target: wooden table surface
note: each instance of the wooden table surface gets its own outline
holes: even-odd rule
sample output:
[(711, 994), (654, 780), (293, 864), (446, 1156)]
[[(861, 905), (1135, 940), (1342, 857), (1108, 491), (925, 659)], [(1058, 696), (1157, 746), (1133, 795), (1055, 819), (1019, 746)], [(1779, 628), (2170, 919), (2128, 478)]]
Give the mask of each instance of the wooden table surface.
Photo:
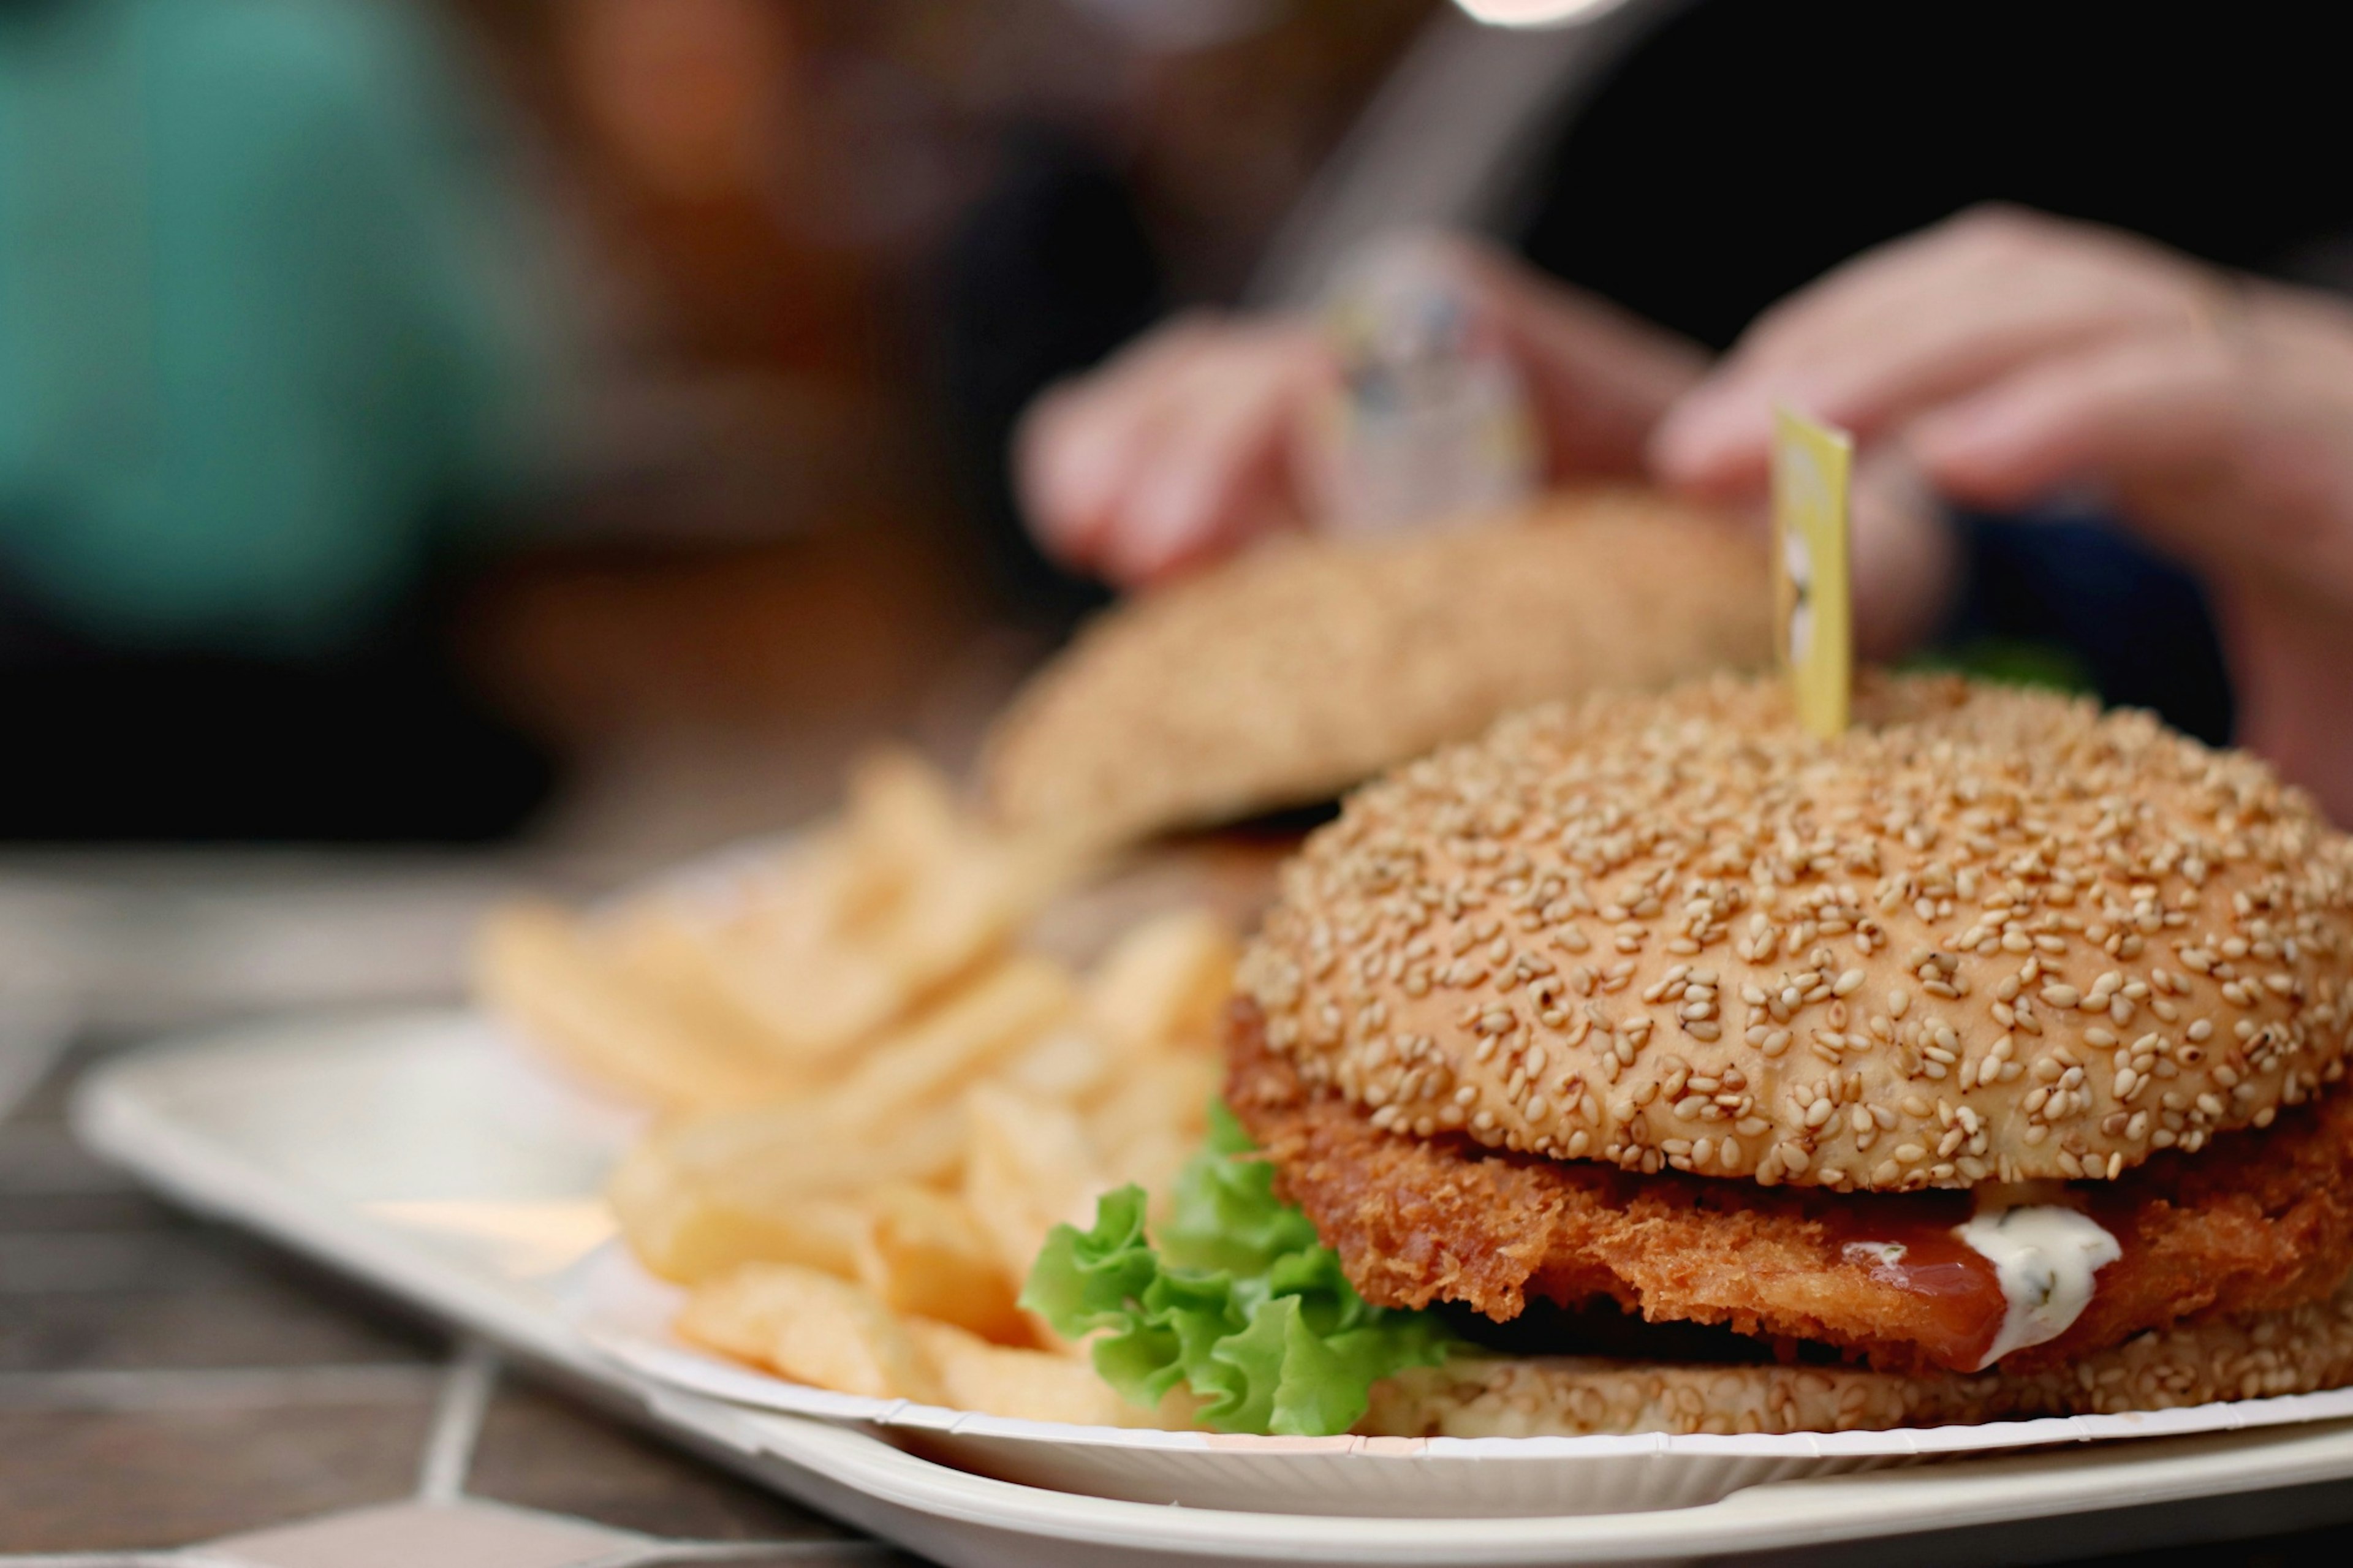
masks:
[[(633, 1557), (601, 1550), (596, 1562), (864, 1564), (911, 1561), (674, 1449), (451, 1340), (432, 1324), (259, 1239), (174, 1209), (78, 1148), (62, 1121), (67, 1086), (105, 1047), (85, 1040), (63, 1056), (0, 1125), (0, 1564), (24, 1554), (74, 1553), (73, 1563), (200, 1561), (145, 1553), (208, 1542), (316, 1516), (418, 1498), (485, 1500), (658, 1539)], [(353, 1568), (387, 1559), (353, 1555)]]
[[(82, 1037), (61, 1054), (0, 1123), (0, 1568), (11, 1563), (356, 1568), (412, 1562), (447, 1568), (600, 1567), (691, 1562), (849, 1565), (913, 1561), (681, 1453), (450, 1338), (429, 1322), (256, 1238), (173, 1209), (76, 1147), (61, 1117), (69, 1082), (117, 1041)], [(439, 1510), (478, 1499), (477, 1517), (544, 1526), (547, 1516), (595, 1527), (574, 1546), (474, 1541), (465, 1552), (408, 1534), (414, 1517), (383, 1521), (407, 1547), (267, 1531), (292, 1521), (422, 1499)], [(2180, 1548), (2101, 1560), (2133, 1565), (2307, 1564), (2353, 1552), (2353, 1526), (2250, 1542)]]

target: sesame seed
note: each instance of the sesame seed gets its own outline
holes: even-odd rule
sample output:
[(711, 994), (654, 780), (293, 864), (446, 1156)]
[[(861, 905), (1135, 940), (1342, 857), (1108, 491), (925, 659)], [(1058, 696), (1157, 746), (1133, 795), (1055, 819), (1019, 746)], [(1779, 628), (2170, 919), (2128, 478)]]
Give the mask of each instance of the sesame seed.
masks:
[[(2265, 1116), (2339, 1078), (2353, 997), (2336, 976), (2353, 943), (2353, 853), (2253, 758), (2211, 752), (2137, 715), (1946, 680), (1869, 679), (1850, 733), (1820, 743), (1785, 724), (1773, 682), (1704, 681), (1661, 699), (1607, 695), (1506, 719), (1487, 742), (1440, 752), (1360, 792), (1284, 873), (1284, 890), (1244, 962), (1241, 986), (1264, 1013), (1268, 1045), (1368, 1109), (1544, 1104), (1546, 1115), (1509, 1129), (1514, 1147), (1656, 1169), (1665, 1128), (1710, 1129), (1717, 1157), (1694, 1167), (1728, 1171), (1722, 1127), (1755, 1142), (1757, 1180), (1879, 1186), (1889, 1157), (1852, 1158), (1931, 1089), (1971, 1119), (1938, 1120), (1939, 1166), (2026, 1180), (2064, 1173), (2060, 1152), (2095, 1173)], [(1635, 1079), (1653, 1038), (1714, 1053), (1673, 1097)], [(1725, 1068), (1768, 1064), (1778, 1078), (1744, 1104)], [(1633, 1093), (1623, 1111), (1566, 1088), (1570, 1075)], [(1618, 993), (1655, 1008), (1613, 1024), (1588, 1009)], [(1817, 780), (1867, 779), (1865, 805), (1848, 806)], [(1579, 921), (1597, 919), (1609, 963), (1596, 963)], [(1828, 1077), (1792, 1102), (1794, 1065)], [(1807, 1137), (1774, 1136), (1799, 1127), (1817, 1103), (1832, 1109)], [(2040, 1090), (2040, 1120), (2021, 1128), (2011, 1110)], [(2216, 1007), (2232, 1024), (2230, 1051), (2212, 1047)], [(2061, 972), (2070, 953), (2089, 954), (2087, 984)], [(1893, 1184), (1917, 1185), (1930, 1169), (1914, 1161)], [(1884, 1011), (1851, 1000), (1876, 980)]]

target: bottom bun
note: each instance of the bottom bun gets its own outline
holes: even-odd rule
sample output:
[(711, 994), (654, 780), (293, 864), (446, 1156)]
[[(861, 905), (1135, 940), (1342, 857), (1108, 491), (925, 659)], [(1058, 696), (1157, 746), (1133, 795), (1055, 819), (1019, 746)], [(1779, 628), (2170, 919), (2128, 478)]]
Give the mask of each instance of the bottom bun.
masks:
[(1355, 1430), (1367, 1436), (1487, 1437), (1644, 1433), (1771, 1434), (1882, 1429), (2091, 1414), (2119, 1414), (2315, 1392), (2353, 1384), (2353, 1279), (2330, 1299), (2284, 1311), (2189, 1321), (2138, 1337), (2067, 1365), (2023, 1374), (1897, 1374), (1848, 1367), (1685, 1364), (1584, 1357), (1458, 1356), (1442, 1367), (1411, 1370), (1376, 1385), (1368, 1413)]

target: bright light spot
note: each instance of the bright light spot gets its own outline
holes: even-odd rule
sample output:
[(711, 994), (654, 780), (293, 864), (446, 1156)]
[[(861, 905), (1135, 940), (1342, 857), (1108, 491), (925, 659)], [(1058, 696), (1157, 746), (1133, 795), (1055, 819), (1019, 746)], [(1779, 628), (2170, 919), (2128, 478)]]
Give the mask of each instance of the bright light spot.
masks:
[(1492, 25), (1520, 27), (1551, 26), (1587, 19), (1616, 8), (1624, 0), (1456, 0), (1462, 9), (1478, 20)]

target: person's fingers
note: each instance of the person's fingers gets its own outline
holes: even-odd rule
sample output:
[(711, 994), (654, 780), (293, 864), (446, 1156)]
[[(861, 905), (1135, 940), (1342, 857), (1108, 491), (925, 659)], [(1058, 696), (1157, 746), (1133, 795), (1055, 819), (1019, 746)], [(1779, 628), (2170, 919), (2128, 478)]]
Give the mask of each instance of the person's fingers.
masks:
[(1198, 319), (1185, 319), (1158, 330), (1094, 371), (1050, 388), (1030, 406), (1016, 432), (1013, 454), (1017, 491), (1034, 534), (1050, 552), (1075, 565), (1092, 567), (1141, 464), (1149, 457), (1159, 427), (1180, 412), (1170, 393), (1191, 365), (1218, 359), (1230, 329)]
[(1014, 434), (1011, 457), (1016, 498), (1032, 535), (1049, 554), (1075, 563), (1090, 552), (1103, 518), (1102, 498), (1109, 492), (1109, 477), (1103, 470), (1097, 429), (1102, 416), (1082, 386), (1065, 384), (1052, 386), (1034, 399), (1022, 416)]
[(1995, 215), (1956, 223), (1852, 264), (1761, 324), (1716, 376), (1669, 412), (1651, 443), (1652, 464), (1668, 481), (1695, 491), (1730, 493), (1761, 485), (1770, 447), (1772, 408), (1784, 401), (1865, 437), (2038, 358), (2154, 326), (2177, 330), (2194, 320), (2200, 291), (2211, 287), (2193, 265), (2119, 237), (2025, 216)]
[(2201, 334), (2177, 332), (2105, 343), (2036, 363), (1985, 389), (1922, 416), (1905, 433), (1908, 447), (1940, 490), (1957, 500), (1989, 507), (2015, 507), (2072, 482), (2088, 479), (2129, 486), (2154, 474), (2179, 475), (2224, 460), (2240, 435), (2233, 360), (2224, 344)]
[(1172, 382), (1168, 398), (1178, 413), (1159, 426), (1103, 542), (1103, 565), (1116, 580), (1150, 581), (1229, 549), (1302, 509), (1293, 459), (1299, 429), (1328, 386), (1332, 370), (1323, 342), (1310, 329), (1273, 323), (1234, 343), (1228, 353), (1194, 363)]
[(1804, 345), (1825, 336), (1850, 336), (1909, 310), (1923, 291), (1934, 292), (1985, 273), (2014, 270), (2021, 260), (2077, 242), (2091, 230), (2004, 204), (1987, 204), (1860, 253), (1763, 311), (1743, 334), (1730, 359), (1749, 365), (1802, 357)]
[(1787, 402), (1830, 418), (1813, 380), (1826, 358), (1873, 340), (1886, 321), (1921, 313), (1924, 298), (1939, 312), (1948, 310), (1954, 294), (1978, 291), (1989, 255), (1999, 249), (1983, 221), (1966, 219), (1884, 245), (1851, 260), (1763, 312), (1707, 378), (1668, 408), (1651, 437), (1648, 455), (1652, 470), (1672, 486), (1703, 493), (1730, 495), (1762, 486), (1775, 405)]
[(1847, 338), (1827, 338), (1810, 345), (1810, 356), (1792, 363), (1738, 371), (1668, 416), (1653, 447), (1662, 472), (1693, 489), (1737, 489), (1759, 484), (1769, 452), (1772, 409), (1785, 403), (1866, 439), (1921, 409), (2002, 376), (2028, 363), (2131, 331), (2142, 320), (2137, 310), (2063, 279), (2013, 288), (1985, 279), (1963, 282), (1934, 302)]
[(1666, 412), (1650, 444), (1651, 463), (1664, 478), (1686, 489), (1729, 494), (1761, 485), (1775, 405), (1785, 401), (1838, 423), (1852, 416), (1833, 390), (1852, 360), (1925, 320), (1947, 320), (1963, 301), (1988, 294), (1989, 279), (2032, 270), (2031, 256), (2052, 243), (2047, 221), (2014, 208), (1983, 208), (1866, 251), (1763, 311), (1709, 378)]
[(1158, 426), (1176, 412), (1146, 387), (1111, 389), (1080, 388), (1051, 394), (1031, 413), (1017, 439), (1017, 466), (1022, 501), (1034, 533), (1047, 552), (1074, 566), (1093, 570), (1119, 518), (1123, 499), (1151, 451)]
[(1921, 417), (1906, 432), (1907, 445), (1941, 491), (1967, 503), (2009, 509), (2063, 488), (2089, 483), (2113, 499), (2118, 517), (2220, 578), (2264, 582), (2267, 593), (2353, 603), (2353, 313), (2333, 301), (2253, 288), (2211, 328), (2144, 334), (2042, 363)]

